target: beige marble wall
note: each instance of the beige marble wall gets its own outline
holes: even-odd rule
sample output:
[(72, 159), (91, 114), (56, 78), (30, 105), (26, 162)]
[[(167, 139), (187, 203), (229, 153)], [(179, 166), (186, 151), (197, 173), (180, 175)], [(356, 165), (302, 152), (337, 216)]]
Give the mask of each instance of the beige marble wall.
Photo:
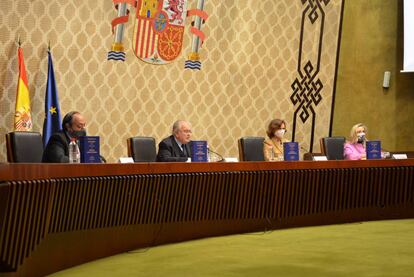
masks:
[[(0, 161), (6, 161), (4, 134), (12, 130), (17, 78), (17, 36), (22, 39), (32, 104), (33, 130), (41, 132), (44, 114), (44, 98), (47, 73), (47, 58), (46, 51), (49, 40), (52, 50), (62, 113), (77, 109), (84, 113), (88, 121), (88, 134), (101, 136), (101, 153), (111, 162), (115, 162), (121, 156), (127, 156), (126, 139), (131, 136), (140, 135), (154, 136), (158, 141), (169, 134), (173, 120), (186, 119), (193, 123), (194, 139), (208, 139), (211, 148), (225, 156), (237, 156), (237, 138), (248, 135), (265, 136), (265, 127), (270, 119), (277, 117), (286, 119), (291, 130), (295, 108), (290, 98), (292, 94), (291, 84), (298, 75), (298, 55), (303, 13), (307, 11), (303, 33), (304, 58), (314, 60), (320, 48), (320, 69), (317, 77), (323, 82), (322, 101), (314, 106), (317, 114), (314, 129), (316, 138), (328, 134), (335, 67), (341, 0), (295, 0), (233, 1), (205, 0), (205, 9), (210, 16), (203, 28), (207, 38), (201, 50), (202, 71), (184, 70), (184, 61), (190, 50), (189, 18), (187, 22), (182, 56), (169, 65), (155, 66), (141, 62), (134, 56), (131, 45), (133, 30), (133, 9), (125, 31), (124, 41), (127, 60), (123, 62), (106, 61), (106, 56), (113, 42), (110, 25), (111, 20), (116, 16), (112, 1), (54, 0), (21, 0), (17, 1), (0, 1), (0, 80), (1, 90), (0, 115)], [(296, 139), (305, 148), (310, 148), (310, 119), (305, 122), (298, 122)], [(317, 16), (316, 24), (309, 24), (309, 16)], [(322, 15), (323, 10), (323, 36), (320, 42), (320, 30)], [(189, 8), (195, 8), (197, 1), (189, 0)]]

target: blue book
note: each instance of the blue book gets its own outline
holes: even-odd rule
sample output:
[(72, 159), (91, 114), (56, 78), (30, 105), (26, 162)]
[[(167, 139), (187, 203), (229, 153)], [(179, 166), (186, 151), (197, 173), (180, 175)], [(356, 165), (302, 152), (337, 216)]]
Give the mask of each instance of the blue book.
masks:
[(381, 159), (381, 142), (379, 141), (367, 141), (366, 144), (366, 155), (367, 159)]
[(203, 141), (199, 140), (200, 141), (192, 141), (191, 144), (191, 161), (194, 162), (207, 162), (208, 160), (208, 154), (207, 145), (207, 141)]
[(80, 151), (81, 163), (101, 163), (100, 156), (100, 144), (99, 137), (97, 136), (84, 136), (78, 138), (78, 142)]
[(283, 142), (284, 154), (284, 160), (287, 161), (298, 161), (299, 159), (299, 146), (297, 142), (285, 142), (284, 144)]

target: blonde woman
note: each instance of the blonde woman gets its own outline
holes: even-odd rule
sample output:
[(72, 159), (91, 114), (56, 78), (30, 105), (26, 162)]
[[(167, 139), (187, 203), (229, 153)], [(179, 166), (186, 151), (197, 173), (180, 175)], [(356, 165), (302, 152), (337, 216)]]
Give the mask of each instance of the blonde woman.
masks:
[(344, 148), (344, 156), (345, 160), (365, 160), (366, 158), (366, 149), (365, 145), (366, 143), (366, 139), (367, 127), (361, 123), (357, 123), (359, 124), (354, 125), (351, 129), (349, 140), (345, 143)]
[(266, 132), (268, 137), (264, 142), (263, 147), (263, 151), (265, 160), (268, 161), (279, 160), (283, 160), (283, 143), (289, 141), (284, 138), (286, 131), (286, 124), (284, 120), (278, 119), (273, 119), (269, 124)]

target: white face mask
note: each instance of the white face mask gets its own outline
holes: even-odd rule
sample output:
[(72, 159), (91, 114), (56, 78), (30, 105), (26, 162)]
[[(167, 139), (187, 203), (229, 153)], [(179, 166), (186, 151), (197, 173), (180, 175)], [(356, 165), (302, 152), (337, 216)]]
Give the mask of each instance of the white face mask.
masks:
[(287, 130), (281, 129), (278, 130), (274, 133), (276, 137), (280, 138), (281, 139), (282, 139), (286, 131)]
[(357, 134), (358, 140), (359, 144), (360, 143), (364, 142), (365, 138), (365, 134), (366, 133), (362, 132)]

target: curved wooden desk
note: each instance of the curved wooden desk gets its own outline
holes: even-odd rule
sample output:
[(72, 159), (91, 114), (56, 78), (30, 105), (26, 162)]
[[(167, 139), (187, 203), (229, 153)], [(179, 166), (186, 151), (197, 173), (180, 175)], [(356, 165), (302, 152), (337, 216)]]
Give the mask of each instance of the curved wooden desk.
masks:
[(0, 164), (0, 273), (8, 276), (21, 275), (40, 276), (95, 259), (134, 249), (204, 237), (300, 226), (340, 223), (357, 221), (414, 217), (414, 160), (374, 160), (370, 161), (276, 162), (198, 163), (86, 164)]

